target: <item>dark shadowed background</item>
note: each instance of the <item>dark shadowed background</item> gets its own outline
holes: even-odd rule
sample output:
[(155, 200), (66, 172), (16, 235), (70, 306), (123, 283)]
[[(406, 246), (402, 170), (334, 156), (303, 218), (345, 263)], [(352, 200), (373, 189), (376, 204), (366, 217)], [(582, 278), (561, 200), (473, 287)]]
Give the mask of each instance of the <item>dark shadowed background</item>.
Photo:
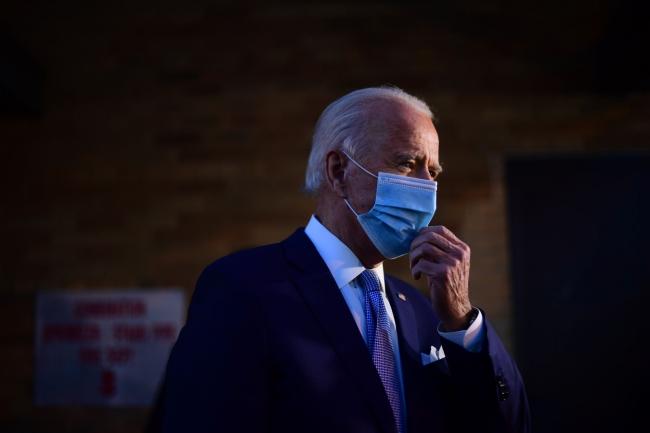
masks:
[[(7, 1), (0, 6), (0, 300), (2, 367), (0, 371), (0, 432), (143, 432), (150, 408), (34, 407), (33, 348), (35, 293), (50, 289), (72, 289), (183, 287), (189, 296), (200, 270), (212, 260), (238, 249), (281, 240), (306, 223), (314, 203), (300, 192), (313, 124), (326, 104), (356, 88), (392, 83), (427, 101), (437, 115), (444, 173), (439, 186), (439, 209), (434, 222), (450, 227), (472, 247), (471, 299), (484, 309), (519, 362), (528, 385), (536, 432), (624, 430), (641, 416), (647, 328), (643, 321), (650, 287), (647, 264), (650, 126), (649, 10), (633, 1), (404, 1), (348, 2), (124, 1)], [(410, 281), (405, 260), (387, 264), (390, 271)]]

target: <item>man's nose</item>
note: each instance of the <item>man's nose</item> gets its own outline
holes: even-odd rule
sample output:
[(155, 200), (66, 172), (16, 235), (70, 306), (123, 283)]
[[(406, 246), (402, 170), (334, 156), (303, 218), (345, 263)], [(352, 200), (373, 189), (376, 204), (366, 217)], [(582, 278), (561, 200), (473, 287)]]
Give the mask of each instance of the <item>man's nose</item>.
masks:
[(418, 168), (415, 172), (415, 177), (426, 180), (434, 180), (434, 179), (431, 175), (429, 169), (426, 167), (418, 167)]

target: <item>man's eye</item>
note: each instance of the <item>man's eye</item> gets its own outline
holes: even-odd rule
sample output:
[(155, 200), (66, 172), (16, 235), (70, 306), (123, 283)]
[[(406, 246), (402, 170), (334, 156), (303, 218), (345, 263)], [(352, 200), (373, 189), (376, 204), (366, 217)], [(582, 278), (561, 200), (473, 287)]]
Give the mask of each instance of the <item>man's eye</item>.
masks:
[(399, 166), (410, 170), (414, 169), (415, 165), (415, 162), (413, 161), (403, 161), (399, 163)]

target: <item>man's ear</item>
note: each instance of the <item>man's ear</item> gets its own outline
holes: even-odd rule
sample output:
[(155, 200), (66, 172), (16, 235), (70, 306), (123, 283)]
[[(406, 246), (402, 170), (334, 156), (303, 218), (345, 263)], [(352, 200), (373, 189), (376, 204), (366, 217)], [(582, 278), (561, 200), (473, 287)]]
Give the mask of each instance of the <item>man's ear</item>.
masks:
[(326, 166), (326, 175), (328, 184), (333, 192), (340, 197), (347, 198), (346, 185), (346, 180), (345, 171), (348, 163), (348, 159), (341, 152), (332, 150), (327, 153), (325, 160)]

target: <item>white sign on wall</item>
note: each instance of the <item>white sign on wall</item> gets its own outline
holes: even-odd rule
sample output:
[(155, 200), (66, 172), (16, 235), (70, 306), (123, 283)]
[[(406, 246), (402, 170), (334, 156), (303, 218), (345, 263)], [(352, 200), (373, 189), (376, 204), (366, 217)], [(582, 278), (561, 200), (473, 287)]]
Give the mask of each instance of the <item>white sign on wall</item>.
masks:
[(158, 290), (127, 290), (80, 292), (42, 292), (37, 297), (35, 338), (36, 352), (35, 375), (35, 404), (40, 405), (81, 405), (140, 406), (152, 404), (164, 373), (169, 353), (184, 322), (185, 305), (183, 292), (179, 289)]

